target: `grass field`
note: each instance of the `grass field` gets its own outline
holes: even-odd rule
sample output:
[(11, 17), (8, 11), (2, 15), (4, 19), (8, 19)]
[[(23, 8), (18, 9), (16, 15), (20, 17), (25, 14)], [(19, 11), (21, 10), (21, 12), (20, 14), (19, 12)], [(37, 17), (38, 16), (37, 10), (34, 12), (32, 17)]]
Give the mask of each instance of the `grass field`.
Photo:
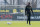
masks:
[[(31, 25), (27, 24), (26, 21), (0, 21), (0, 27), (40, 27), (40, 21), (31, 21)], [(13, 24), (8, 25), (7, 22), (11, 22)]]

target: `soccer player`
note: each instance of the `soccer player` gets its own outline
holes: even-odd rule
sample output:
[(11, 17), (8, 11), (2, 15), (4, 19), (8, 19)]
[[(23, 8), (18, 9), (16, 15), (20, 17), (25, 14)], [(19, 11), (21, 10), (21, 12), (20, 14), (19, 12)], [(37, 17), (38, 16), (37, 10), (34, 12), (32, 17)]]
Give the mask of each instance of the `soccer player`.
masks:
[[(27, 25), (29, 20), (29, 24), (30, 26), (30, 21), (31, 11), (33, 13), (32, 7), (30, 6), (30, 2), (28, 2), (28, 4), (25, 9), (25, 15), (27, 15), (28, 19), (27, 17)], [(26, 13), (27, 13), (28, 14), (26, 14)]]

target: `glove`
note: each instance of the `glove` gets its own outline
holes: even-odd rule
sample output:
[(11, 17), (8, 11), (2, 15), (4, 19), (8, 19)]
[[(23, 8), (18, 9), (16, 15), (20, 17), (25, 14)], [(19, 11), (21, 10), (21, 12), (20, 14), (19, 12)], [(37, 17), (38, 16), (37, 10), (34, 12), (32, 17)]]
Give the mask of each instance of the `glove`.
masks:
[(25, 14), (26, 16), (26, 13)]
[(33, 15), (34, 17), (34, 13), (32, 13)]

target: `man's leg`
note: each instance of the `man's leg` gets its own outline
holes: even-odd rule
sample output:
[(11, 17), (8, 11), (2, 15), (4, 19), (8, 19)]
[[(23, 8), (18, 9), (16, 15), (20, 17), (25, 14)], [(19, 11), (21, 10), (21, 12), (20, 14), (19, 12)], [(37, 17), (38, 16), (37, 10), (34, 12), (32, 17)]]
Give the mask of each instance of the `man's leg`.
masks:
[(30, 23), (30, 13), (29, 15), (29, 25)]
[(27, 15), (27, 25), (29, 20), (29, 18), (28, 20), (29, 15)]
[(28, 18), (27, 20), (27, 25), (28, 23)]
[(30, 18), (29, 20), (29, 25), (30, 23)]

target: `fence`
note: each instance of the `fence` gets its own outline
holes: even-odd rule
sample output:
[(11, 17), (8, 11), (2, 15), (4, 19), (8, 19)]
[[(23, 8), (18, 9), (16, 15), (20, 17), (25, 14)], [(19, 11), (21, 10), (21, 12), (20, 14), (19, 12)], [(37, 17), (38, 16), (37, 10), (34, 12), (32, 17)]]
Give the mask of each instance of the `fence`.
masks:
[[(1, 6), (0, 9), (0, 20), (27, 20), (27, 16), (25, 16), (25, 5), (17, 5), (13, 6), (9, 5), (10, 6), (6, 5), (8, 6)], [(40, 20), (40, 8), (32, 8), (34, 13), (34, 17), (32, 14), (31, 16), (31, 20)]]

